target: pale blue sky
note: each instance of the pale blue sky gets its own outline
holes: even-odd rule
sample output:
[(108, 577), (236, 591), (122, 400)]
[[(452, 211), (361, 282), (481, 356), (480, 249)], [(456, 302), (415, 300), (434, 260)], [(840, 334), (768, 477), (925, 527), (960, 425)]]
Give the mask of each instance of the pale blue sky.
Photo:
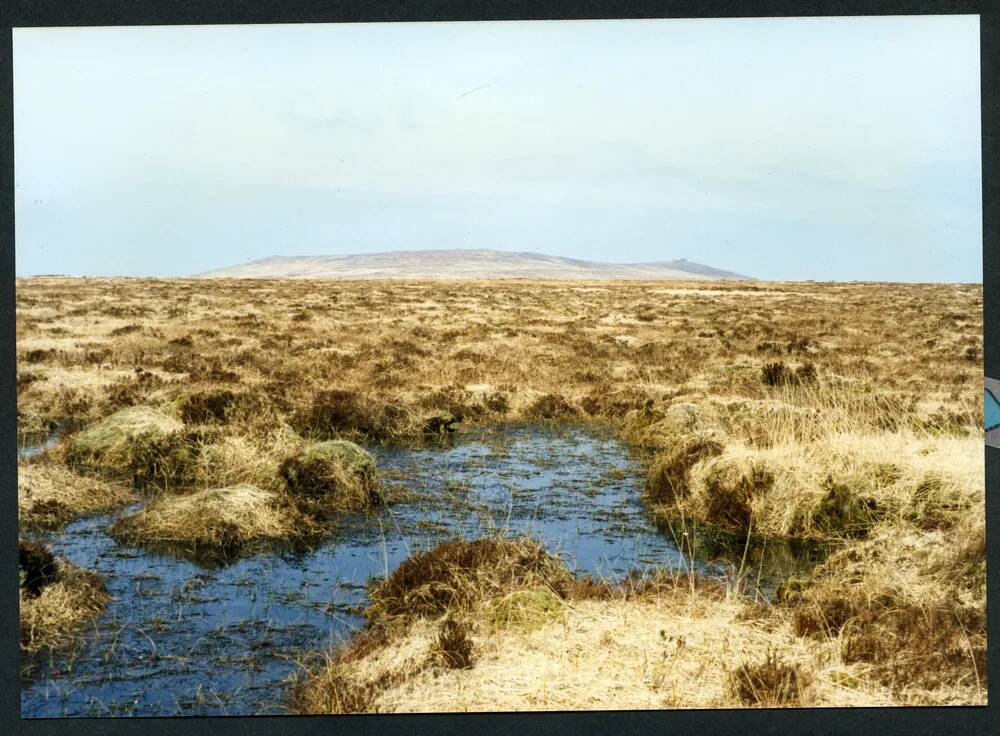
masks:
[(978, 17), (947, 17), (621, 21), (18, 29), (14, 33), (17, 274), (186, 275), (262, 257), (431, 248), (496, 248), (619, 262), (688, 259), (762, 278), (982, 281)]

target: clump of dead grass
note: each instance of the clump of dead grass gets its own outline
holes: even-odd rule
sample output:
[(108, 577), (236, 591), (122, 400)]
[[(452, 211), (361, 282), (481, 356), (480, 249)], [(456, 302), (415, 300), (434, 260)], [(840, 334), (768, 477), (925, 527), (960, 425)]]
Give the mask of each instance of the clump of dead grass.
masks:
[(307, 438), (326, 440), (344, 437), (357, 437), (378, 440), (420, 433), (420, 423), (405, 410), (395, 405), (381, 403), (365, 396), (359, 392), (346, 389), (336, 389), (318, 392), (308, 407), (299, 410), (291, 416), (290, 421), (295, 430)]
[(289, 492), (294, 496), (336, 511), (351, 511), (369, 508), (382, 503), (376, 472), (374, 458), (357, 444), (344, 440), (331, 440), (309, 445), (284, 461), (279, 469), (280, 476), (285, 480)]
[(155, 409), (144, 406), (135, 406), (121, 410), (73, 435), (66, 440), (64, 452), (68, 464), (130, 477), (137, 484), (170, 484), (180, 482), (188, 473), (197, 455), (198, 445), (196, 438), (185, 436), (183, 423)]
[(699, 478), (697, 490), (693, 495), (692, 504), (703, 510), (703, 517), (712, 523), (727, 528), (749, 532), (753, 513), (752, 504), (761, 496), (769, 491), (775, 482), (774, 474), (763, 464), (757, 461), (734, 462), (731, 457), (724, 461), (716, 461), (710, 464)]
[(421, 420), (422, 430), (425, 435), (446, 435), (455, 431), (455, 426), (461, 419), (450, 411), (439, 410), (423, 416)]
[(181, 419), (187, 424), (218, 423), (226, 423), (233, 409), (240, 398), (239, 394), (229, 389), (223, 388), (213, 388), (200, 390), (185, 394), (178, 400), (178, 409)]
[(537, 542), (524, 538), (512, 540), (484, 538), (471, 541), (461, 540), (450, 541), (408, 558), (370, 591), (371, 602), (365, 613), (370, 623), (377, 623), (402, 617), (436, 617), (448, 612), (466, 610), (485, 597), (525, 587), (566, 585), (572, 579), (562, 562), (548, 554)]
[(247, 432), (231, 431), (209, 443), (203, 445), (192, 470), (193, 484), (202, 487), (221, 487), (243, 484), (248, 484), (271, 490), (283, 490), (287, 487), (278, 470), (283, 462), (303, 449), (304, 442), (289, 426), (278, 423), (255, 427), (249, 427)]
[(579, 415), (579, 410), (559, 393), (551, 393), (538, 397), (524, 412), (524, 418), (548, 420), (562, 419)]
[(58, 573), (58, 567), (55, 557), (44, 546), (31, 542), (21, 541), (19, 545), (19, 561), (18, 565), (20, 586), (29, 597), (34, 597), (40, 594), (42, 589), (56, 580)]
[(61, 646), (70, 642), (81, 625), (101, 613), (110, 598), (100, 578), (95, 574), (77, 567), (62, 559), (52, 557), (48, 551), (36, 545), (22, 543), (20, 564), (21, 582), (19, 589), (20, 621), (20, 648), (22, 653), (31, 654), (43, 649)]
[(723, 445), (713, 435), (705, 433), (697, 433), (678, 436), (676, 444), (665, 451), (655, 456), (651, 462), (645, 486), (645, 495), (648, 500), (657, 504), (671, 504), (681, 499), (688, 493), (689, 475), (692, 468), (705, 459), (717, 456), (723, 452)]
[(119, 519), (109, 530), (112, 535), (127, 543), (182, 550), (194, 555), (228, 557), (260, 544), (286, 543), (304, 539), (316, 534), (318, 526), (282, 494), (248, 485), (238, 485), (233, 487), (205, 489), (179, 495), (165, 495), (152, 500), (142, 510)]
[(18, 465), (18, 511), (19, 523), (43, 526), (57, 526), (79, 516), (104, 511), (126, 505), (133, 501), (135, 496), (132, 490), (121, 484), (75, 473), (63, 466), (49, 462), (29, 462)]
[[(235, 485), (246, 484), (277, 491), (285, 486), (278, 473), (280, 458), (270, 447), (262, 447), (262, 441), (238, 435), (228, 435), (203, 447), (193, 468), (192, 474), (196, 485), (203, 487), (225, 487)], [(297, 443), (289, 442), (281, 449), (286, 455)]]
[(770, 386), (798, 385), (815, 382), (817, 378), (817, 373), (815, 367), (811, 362), (792, 368), (781, 361), (764, 364), (761, 371), (761, 380), (765, 385)]

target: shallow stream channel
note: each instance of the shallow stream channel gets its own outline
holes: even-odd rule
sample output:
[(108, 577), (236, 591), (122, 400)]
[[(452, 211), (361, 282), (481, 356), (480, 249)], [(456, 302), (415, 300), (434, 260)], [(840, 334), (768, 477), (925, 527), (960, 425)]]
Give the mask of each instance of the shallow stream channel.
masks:
[(612, 579), (665, 567), (715, 576), (732, 575), (735, 567), (752, 570), (751, 578), (766, 596), (781, 579), (815, 563), (811, 555), (779, 547), (752, 552), (700, 536), (691, 545), (674, 541), (693, 538), (652, 519), (641, 498), (645, 470), (641, 460), (609, 432), (591, 428), (518, 425), (475, 428), (460, 432), (440, 446), (371, 446), (384, 480), (403, 491), (404, 499), (373, 514), (347, 515), (323, 543), (308, 552), (261, 553), (221, 566), (206, 567), (185, 559), (118, 544), (106, 532), (116, 514), (94, 515), (53, 531), (25, 531), (24, 536), (49, 546), (54, 553), (102, 575), (113, 598), (104, 614), (84, 631), (78, 645), (27, 662), (22, 677), (22, 717), (284, 714), (289, 681), (301, 658), (345, 641), (364, 622), (358, 610), (365, 605), (368, 581), (384, 576), (408, 556), (449, 538), (477, 538), (488, 534), (531, 535), (577, 573)]

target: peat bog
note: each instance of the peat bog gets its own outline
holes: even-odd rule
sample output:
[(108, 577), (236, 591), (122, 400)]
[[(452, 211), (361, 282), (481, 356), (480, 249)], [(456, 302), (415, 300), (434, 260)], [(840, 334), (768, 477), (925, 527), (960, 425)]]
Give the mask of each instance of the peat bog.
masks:
[[(24, 715), (488, 710), (980, 703), (985, 699), (985, 580), (981, 286), (971, 285), (773, 283), (315, 282), (31, 278), (18, 282), (19, 523), (22, 539), (47, 546), (59, 563), (56, 580), (39, 591), (20, 586)], [(489, 540), (527, 535), (558, 556), (533, 569), (531, 544)], [(405, 562), (414, 574), (377, 584)]]
[[(372, 447), (385, 483), (392, 485), (401, 499), (378, 513), (341, 516), (335, 530), (312, 551), (259, 552), (226, 564), (198, 564), (188, 559), (119, 544), (105, 532), (116, 515), (102, 514), (70, 522), (60, 530), (31, 534), (56, 554), (103, 576), (114, 601), (73, 647), (34, 659), (25, 669), (22, 711), (24, 717), (134, 715), (285, 713), (283, 681), (295, 672), (298, 658), (342, 642), (364, 624), (359, 612), (369, 579), (382, 577), (410, 555), (445, 539), (529, 535), (566, 561), (572, 571), (612, 580), (662, 567), (711, 575), (731, 575), (732, 565), (709, 561), (721, 555), (739, 562), (740, 546), (703, 538), (692, 559), (682, 553), (673, 537), (678, 531), (650, 517), (641, 498), (645, 472), (638, 457), (610, 434), (595, 427), (504, 425), (475, 428), (428, 446), (400, 444)], [(769, 593), (801, 557), (778, 554), (746, 572), (760, 572), (763, 594)]]

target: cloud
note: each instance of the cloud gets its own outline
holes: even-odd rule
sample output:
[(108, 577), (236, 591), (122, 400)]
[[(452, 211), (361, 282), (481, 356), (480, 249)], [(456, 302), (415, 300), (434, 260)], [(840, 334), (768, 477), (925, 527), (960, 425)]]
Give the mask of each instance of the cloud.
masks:
[[(869, 267), (872, 278), (976, 278), (980, 251), (978, 18), (943, 17), (298, 26), (223, 26), (188, 28), (18, 29), (15, 33), (15, 122), (18, 273), (64, 270), (83, 273), (187, 273), (200, 269), (209, 252), (219, 265), (258, 253), (370, 250), (424, 243), (436, 247), (524, 247), (612, 260), (681, 256), (766, 277), (852, 278)], [(835, 262), (808, 258), (809, 243), (834, 243), (843, 257)], [(925, 261), (902, 265), (914, 248)]]

